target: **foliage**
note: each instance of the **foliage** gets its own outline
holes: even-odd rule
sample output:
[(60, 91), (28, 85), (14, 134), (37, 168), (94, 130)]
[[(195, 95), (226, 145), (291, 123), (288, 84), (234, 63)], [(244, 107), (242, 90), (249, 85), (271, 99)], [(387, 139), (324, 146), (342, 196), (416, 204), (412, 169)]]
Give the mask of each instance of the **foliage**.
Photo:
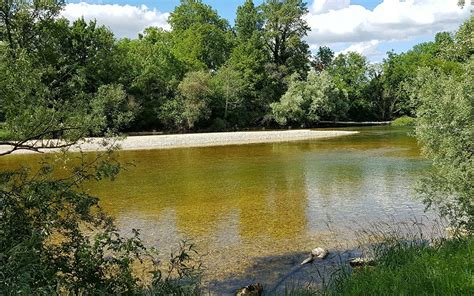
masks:
[(441, 209), (441, 213), (449, 218), (457, 226), (465, 226), (472, 229), (474, 221), (474, 205), (473, 201), (474, 191), (474, 133), (474, 113), (473, 94), (474, 60), (472, 59), (464, 65), (464, 73), (459, 76), (443, 74), (426, 68), (420, 70), (412, 91), (416, 97), (418, 105), (417, 109), (416, 136), (422, 146), (424, 154), (433, 161), (433, 173), (424, 181), (429, 184), (422, 185), (422, 193), (427, 206), (436, 205)]
[(8, 45), (12, 57), (17, 56), (17, 50), (25, 49), (30, 53), (36, 52), (40, 48), (44, 47), (48, 42), (48, 34), (45, 30), (59, 14), (64, 4), (63, 0), (52, 0), (48, 1), (36, 0), (22, 1), (24, 0), (11, 0), (9, 1), (2, 1), (0, 5), (0, 40), (4, 40)]
[(398, 127), (407, 126), (414, 126), (416, 121), (416, 119), (411, 117), (406, 116), (402, 116), (392, 121), (391, 125), (394, 126)]
[(308, 71), (309, 46), (303, 39), (307, 34), (309, 27), (304, 17), (308, 10), (305, 2), (301, 0), (267, 0), (261, 5), (262, 13), (264, 20), (264, 30), (263, 35), (266, 47), (271, 58), (272, 67), (267, 68), (272, 71), (279, 84), (277, 94), (281, 95), (285, 90), (284, 78), (293, 74), (297, 73), (304, 78)]
[(237, 37), (240, 41), (244, 41), (249, 39), (253, 37), (257, 33), (261, 32), (263, 28), (263, 19), (261, 13), (257, 9), (252, 0), (246, 0), (244, 4), (237, 9), (237, 14), (235, 22), (235, 29)]
[(368, 69), (368, 62), (365, 57), (355, 52), (350, 52), (346, 54), (339, 54), (332, 62), (328, 70), (330, 74), (334, 77), (335, 81), (339, 87), (344, 89), (347, 91), (350, 102), (349, 116), (352, 118), (356, 117), (360, 114), (366, 114), (368, 108), (366, 105), (366, 101), (363, 96), (363, 90), (368, 81), (368, 77), (367, 73)]
[[(82, 161), (85, 155), (79, 156), (82, 160), (62, 178), (55, 177), (53, 173), (56, 169), (50, 164), (43, 163), (36, 172), (25, 169), (14, 172), (3, 172), (0, 176), (1, 227), (0, 246), (0, 272), (3, 292), (7, 294), (36, 295), (48, 295), (65, 293), (76, 294), (141, 294), (150, 289), (156, 289), (165, 284), (176, 290), (180, 289), (180, 282), (197, 279), (198, 264), (194, 264), (189, 254), (195, 251), (192, 245), (182, 246), (180, 253), (172, 256), (167, 275), (162, 277), (160, 269), (165, 267), (158, 263), (156, 250), (146, 248), (139, 238), (139, 233), (136, 229), (130, 238), (122, 237), (109, 217), (104, 214), (98, 205), (98, 198), (82, 192), (82, 182), (89, 180), (98, 180), (115, 177), (120, 168), (110, 151), (88, 161)], [(135, 275), (134, 265), (145, 262), (155, 262), (149, 271), (154, 273), (154, 282), (149, 286)], [(70, 157), (65, 155), (64, 162)]]
[(211, 111), (210, 105), (212, 93), (211, 78), (211, 74), (204, 71), (200, 71), (196, 72), (188, 72), (182, 82), (180, 83), (178, 88), (182, 97), (183, 102), (183, 116), (186, 121), (186, 127), (192, 129), (199, 120), (208, 119)]
[(223, 118), (224, 120), (228, 118), (230, 112), (231, 112), (243, 107), (244, 98), (249, 88), (246, 84), (247, 82), (242, 78), (240, 73), (236, 70), (228, 66), (220, 68), (216, 75), (214, 76), (212, 81), (214, 84), (215, 95), (223, 101), (219, 105), (223, 107), (224, 111)]
[(230, 52), (233, 37), (230, 31), (227, 21), (219, 16), (209, 5), (204, 4), (199, 0), (182, 0), (180, 4), (170, 16), (169, 21), (172, 28), (173, 47), (173, 51), (176, 56), (187, 65), (190, 70), (198, 70), (211, 69), (215, 70), (224, 64)]
[(344, 117), (348, 108), (347, 93), (342, 89), (338, 88), (330, 76), (325, 71), (320, 74), (311, 71), (306, 81), (299, 80), (298, 76), (294, 75), (291, 79), (288, 90), (283, 96), (280, 101), (271, 105), (275, 119), (280, 125), (285, 125), (293, 122), (300, 123), (304, 125), (310, 125), (320, 120), (336, 120)]
[(185, 70), (184, 64), (173, 54), (172, 43), (172, 38), (169, 32), (154, 28), (147, 28), (139, 40), (123, 40), (119, 42), (118, 46), (123, 55), (126, 62), (127, 71), (123, 72), (121, 80), (125, 87), (127, 92), (139, 107), (139, 111), (133, 124), (134, 129), (142, 130), (149, 128), (160, 128), (164, 126), (170, 128), (175, 127), (165, 120), (163, 113), (165, 106), (169, 100), (177, 95), (177, 86), (184, 76)]
[(329, 47), (325, 46), (321, 47), (320, 45), (317, 52), (314, 57), (314, 61), (312, 63), (315, 70), (320, 72), (326, 69), (331, 66), (332, 63), (334, 58), (334, 53)]

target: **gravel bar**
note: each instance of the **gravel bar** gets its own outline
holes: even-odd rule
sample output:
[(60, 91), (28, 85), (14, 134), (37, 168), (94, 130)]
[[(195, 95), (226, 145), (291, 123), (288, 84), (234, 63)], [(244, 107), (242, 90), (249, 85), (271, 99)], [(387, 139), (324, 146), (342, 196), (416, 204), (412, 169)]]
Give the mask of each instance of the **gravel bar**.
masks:
[[(215, 146), (232, 145), (261, 143), (282, 142), (328, 138), (351, 135), (359, 133), (355, 131), (325, 131), (304, 129), (306, 130), (261, 131), (241, 132), (196, 133), (192, 134), (152, 135), (150, 136), (130, 136), (118, 142), (119, 145), (122, 150), (139, 150), (162, 149)], [(102, 138), (92, 138), (76, 147), (69, 148), (72, 152), (80, 149), (83, 151), (96, 151), (105, 150), (101, 144)], [(9, 147), (0, 147), (0, 152), (5, 151)], [(16, 151), (19, 153), (27, 153), (31, 151)]]

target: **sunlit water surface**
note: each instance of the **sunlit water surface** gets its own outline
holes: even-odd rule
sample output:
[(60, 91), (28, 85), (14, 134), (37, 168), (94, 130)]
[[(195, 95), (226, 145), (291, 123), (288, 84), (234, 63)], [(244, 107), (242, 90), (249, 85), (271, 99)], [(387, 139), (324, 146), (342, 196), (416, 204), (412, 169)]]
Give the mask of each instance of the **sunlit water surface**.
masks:
[[(127, 232), (134, 228), (140, 229), (145, 241), (161, 250), (166, 257), (181, 239), (191, 239), (198, 247), (203, 256), (206, 283), (218, 291), (230, 291), (239, 285), (259, 281), (269, 284), (278, 280), (287, 270), (298, 264), (308, 251), (317, 246), (329, 248), (345, 248), (355, 244), (356, 231), (382, 221), (404, 221), (425, 216), (422, 204), (414, 197), (413, 186), (421, 172), (430, 164), (421, 158), (415, 139), (407, 135), (409, 129), (377, 128), (360, 128), (358, 135), (322, 140), (314, 140), (294, 142), (197, 148), (118, 152), (121, 162), (134, 164), (123, 171), (115, 182), (105, 182), (90, 185), (91, 192), (101, 197), (101, 204), (107, 212), (115, 217), (120, 228)], [(0, 159), (0, 166), (7, 167), (38, 161), (39, 157), (30, 155), (14, 155)]]

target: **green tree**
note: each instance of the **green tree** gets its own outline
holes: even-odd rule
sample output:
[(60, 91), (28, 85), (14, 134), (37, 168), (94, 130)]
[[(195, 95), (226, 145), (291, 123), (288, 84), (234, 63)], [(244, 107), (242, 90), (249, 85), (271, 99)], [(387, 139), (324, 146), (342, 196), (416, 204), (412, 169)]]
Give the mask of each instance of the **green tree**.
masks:
[(370, 113), (370, 105), (364, 96), (363, 92), (368, 82), (368, 62), (366, 58), (360, 54), (355, 52), (350, 52), (346, 54), (339, 54), (333, 61), (330, 68), (328, 69), (329, 73), (333, 76), (338, 86), (346, 90), (350, 101), (349, 118), (357, 120), (363, 120), (367, 113)]
[(315, 70), (320, 72), (328, 68), (331, 64), (334, 58), (334, 53), (329, 47), (325, 46), (320, 46), (317, 52), (314, 57), (313, 64), (313, 68), (314, 66)]
[(230, 113), (243, 107), (244, 101), (248, 94), (246, 93), (250, 88), (246, 85), (246, 81), (242, 77), (241, 73), (234, 69), (230, 67), (221, 67), (213, 78), (214, 87), (215, 94), (218, 98), (224, 110), (223, 119), (227, 120)]
[(271, 60), (276, 77), (281, 79), (294, 73), (298, 73), (301, 77), (305, 77), (309, 69), (309, 46), (303, 39), (307, 34), (309, 27), (305, 21), (304, 17), (308, 11), (306, 3), (301, 0), (267, 0), (262, 4), (261, 8), (263, 12), (264, 24), (264, 38)]
[(166, 118), (163, 107), (168, 101), (173, 99), (178, 93), (177, 86), (184, 76), (185, 70), (185, 65), (174, 55), (172, 41), (171, 33), (155, 28), (147, 28), (139, 40), (121, 40), (119, 43), (119, 49), (123, 52), (124, 60), (127, 70), (123, 72), (122, 76), (120, 81), (126, 86), (127, 93), (131, 95), (135, 104), (140, 105), (140, 110), (133, 124), (134, 129), (142, 130), (163, 128), (170, 129), (174, 128)]
[(202, 25), (206, 24), (214, 26), (221, 30), (227, 30), (229, 26), (227, 21), (219, 16), (216, 10), (212, 9), (210, 5), (203, 4), (201, 0), (180, 0), (180, 3), (170, 15), (169, 19), (169, 23), (174, 31), (180, 32), (185, 31), (191, 28), (197, 24), (201, 24)]
[(217, 70), (220, 66), (224, 64), (232, 48), (233, 36), (227, 21), (219, 16), (209, 5), (204, 4), (199, 0), (182, 0), (169, 17), (169, 22), (172, 28), (172, 32), (174, 48), (174, 53), (179, 59), (187, 64), (190, 70), (199, 70), (208, 69)]
[(30, 0), (26, 1), (20, 0), (6, 0), (1, 2), (0, 7), (0, 40), (7, 43), (13, 57), (17, 56), (17, 50), (22, 49), (26, 50), (30, 53), (32, 53), (44, 45), (48, 43), (48, 35), (44, 30), (59, 14), (64, 4), (64, 0), (52, 0), (48, 1), (36, 0)]
[(418, 105), (416, 112), (417, 117), (416, 124), (416, 136), (422, 146), (424, 154), (433, 161), (433, 171), (424, 181), (420, 191), (428, 207), (436, 207), (441, 210), (441, 214), (449, 218), (455, 226), (468, 228), (473, 231), (474, 223), (474, 132), (474, 61), (472, 57), (463, 67), (464, 73), (460, 75), (450, 75), (438, 70), (423, 68), (418, 72), (415, 82), (411, 86)]
[(260, 13), (252, 0), (246, 0), (244, 4), (238, 7), (237, 12), (235, 23), (235, 29), (237, 37), (242, 41), (247, 40), (253, 37), (257, 33), (261, 33), (263, 26), (263, 19), (261, 13)]
[(310, 72), (306, 81), (302, 81), (294, 74), (290, 82), (288, 90), (282, 97), (280, 102), (272, 103), (271, 106), (275, 120), (281, 125), (285, 125), (295, 123), (304, 126), (309, 126), (321, 120), (337, 120), (345, 117), (348, 109), (348, 99), (346, 91), (337, 87), (329, 74), (325, 72), (318, 74), (314, 72)]
[(190, 129), (194, 128), (199, 121), (210, 117), (211, 113), (211, 105), (213, 92), (211, 82), (211, 73), (204, 71), (199, 71), (195, 72), (188, 72), (182, 82), (180, 83), (178, 88), (183, 100), (183, 116), (185, 120), (186, 127)]

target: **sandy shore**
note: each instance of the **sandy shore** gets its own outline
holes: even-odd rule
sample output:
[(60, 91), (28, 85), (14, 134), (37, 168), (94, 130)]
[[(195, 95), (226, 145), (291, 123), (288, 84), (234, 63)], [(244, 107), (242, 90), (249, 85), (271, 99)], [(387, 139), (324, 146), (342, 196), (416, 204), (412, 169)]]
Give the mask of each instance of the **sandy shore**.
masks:
[[(157, 135), (149, 136), (130, 136), (118, 142), (122, 150), (139, 150), (162, 149), (215, 146), (243, 144), (263, 143), (296, 141), (301, 140), (320, 139), (351, 135), (359, 132), (351, 131), (325, 131), (303, 130), (285, 130), (283, 131), (263, 131), (241, 132), (200, 133), (192, 134)], [(77, 152), (80, 148), (83, 151), (96, 151), (105, 150), (101, 144), (102, 138), (95, 138), (70, 149)], [(11, 147), (5, 146), (0, 146), (0, 153), (9, 149)], [(14, 153), (35, 153), (27, 150), (21, 150)], [(49, 149), (48, 152), (53, 150)]]

